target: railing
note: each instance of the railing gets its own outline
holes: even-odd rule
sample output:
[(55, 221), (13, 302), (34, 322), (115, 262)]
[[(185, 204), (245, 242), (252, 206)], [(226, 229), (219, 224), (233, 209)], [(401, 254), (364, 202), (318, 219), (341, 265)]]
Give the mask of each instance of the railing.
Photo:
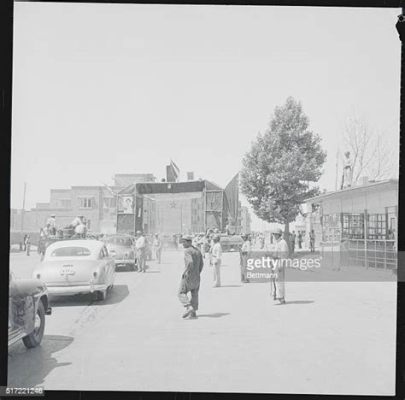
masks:
[(363, 266), (367, 268), (397, 269), (397, 259), (396, 240), (366, 239), (368, 240), (360, 239), (348, 239), (343, 241), (340, 246), (341, 252), (341, 256), (340, 261), (342, 266), (356, 265)]

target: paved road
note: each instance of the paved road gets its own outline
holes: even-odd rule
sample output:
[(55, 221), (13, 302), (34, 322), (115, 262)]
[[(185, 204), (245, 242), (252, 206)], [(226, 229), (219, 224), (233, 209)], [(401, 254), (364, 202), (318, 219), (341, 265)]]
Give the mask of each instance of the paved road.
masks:
[[(53, 315), (47, 318), (46, 334), (41, 346), (27, 351), (21, 343), (16, 345), (9, 351), (9, 385), (15, 387), (40, 385), (50, 390), (101, 390), (255, 392), (366, 394), (393, 394), (395, 381), (396, 285), (392, 282), (354, 282), (350, 283), (328, 282), (287, 282), (287, 304), (283, 306), (274, 305), (270, 298), (267, 284), (255, 283), (241, 285), (239, 278), (238, 254), (225, 253), (222, 271), (223, 288), (212, 288), (212, 269), (207, 265), (202, 274), (199, 316), (198, 320), (182, 320), (181, 315), (183, 311), (176, 296), (182, 265), (182, 254), (175, 251), (164, 253), (162, 265), (151, 262), (147, 273), (117, 272), (115, 287), (106, 302), (94, 303), (87, 297), (58, 299), (53, 305)], [(18, 277), (28, 277), (38, 259), (37, 255), (11, 254), (11, 268)]]

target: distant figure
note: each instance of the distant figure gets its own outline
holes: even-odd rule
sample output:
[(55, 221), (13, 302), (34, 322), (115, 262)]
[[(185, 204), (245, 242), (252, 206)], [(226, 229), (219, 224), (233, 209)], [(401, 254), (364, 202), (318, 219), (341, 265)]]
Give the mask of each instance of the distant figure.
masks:
[(46, 224), (48, 230), (48, 234), (52, 235), (56, 235), (56, 216), (55, 214), (51, 214), (51, 216), (47, 219)]
[(211, 254), (212, 254), (211, 260), (213, 267), (213, 271), (214, 283), (213, 287), (220, 287), (221, 285), (221, 276), (220, 271), (222, 260), (222, 248), (220, 242), (220, 236), (218, 235), (214, 235), (213, 238), (213, 246)]
[(352, 186), (352, 180), (353, 170), (352, 172), (353, 167), (353, 163), (349, 150), (344, 153), (345, 156), (343, 170), (342, 182), (341, 189), (344, 189)]
[(298, 245), (299, 249), (302, 249), (302, 244), (303, 238), (302, 233), (300, 230), (298, 233)]
[(249, 281), (246, 276), (247, 268), (247, 262), (249, 255), (251, 251), (251, 244), (249, 240), (249, 236), (246, 234), (242, 236), (243, 242), (242, 246), (241, 247), (241, 281), (244, 283), (248, 283)]
[(310, 241), (310, 250), (311, 252), (315, 252), (315, 234), (314, 230), (311, 230), (309, 237)]
[(30, 236), (29, 234), (27, 235), (26, 235), (25, 239), (25, 243), (26, 255), (29, 256), (30, 256), (30, 249), (31, 245)]
[(276, 264), (272, 272), (275, 274), (275, 277), (271, 278), (271, 294), (274, 300), (278, 300), (280, 304), (285, 304), (285, 263), (288, 256), (289, 249), (286, 241), (282, 238), (283, 232), (279, 227), (273, 234), (275, 239), (275, 252), (274, 257)]
[(136, 250), (136, 255), (138, 270), (138, 272), (145, 272), (145, 266), (146, 258), (145, 260), (146, 254), (146, 241), (141, 231), (137, 231), (136, 236), (135, 248)]
[(26, 249), (26, 244), (27, 236), (29, 235), (25, 234), (23, 238), (23, 250), (25, 253)]
[(161, 262), (162, 244), (162, 242), (158, 234), (155, 234), (153, 244), (155, 256), (155, 257), (160, 265)]
[[(178, 296), (180, 301), (186, 309), (186, 311), (183, 315), (183, 318), (192, 319), (198, 318), (196, 312), (198, 310), (199, 302), (200, 275), (204, 265), (201, 252), (196, 248), (192, 246), (192, 238), (189, 234), (182, 237), (181, 241), (184, 248), (184, 258), (185, 268), (182, 274)], [(190, 293), (191, 298), (189, 298), (188, 293)]]
[(291, 254), (294, 254), (295, 250), (295, 245), (296, 235), (294, 229), (293, 231), (290, 235), (290, 248)]

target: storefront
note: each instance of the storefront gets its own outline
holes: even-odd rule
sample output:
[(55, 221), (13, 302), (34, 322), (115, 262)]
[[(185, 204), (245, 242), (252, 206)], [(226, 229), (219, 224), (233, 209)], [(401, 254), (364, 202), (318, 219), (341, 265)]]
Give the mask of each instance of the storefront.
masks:
[(351, 265), (362, 265), (366, 267), (391, 268), (396, 269), (397, 216), (398, 212), (398, 180), (386, 180), (377, 182), (372, 182), (338, 191), (326, 193), (310, 199), (305, 203), (310, 211), (307, 216), (309, 220), (309, 230), (314, 230), (316, 239), (316, 247), (322, 252), (325, 257), (329, 257), (333, 266)]

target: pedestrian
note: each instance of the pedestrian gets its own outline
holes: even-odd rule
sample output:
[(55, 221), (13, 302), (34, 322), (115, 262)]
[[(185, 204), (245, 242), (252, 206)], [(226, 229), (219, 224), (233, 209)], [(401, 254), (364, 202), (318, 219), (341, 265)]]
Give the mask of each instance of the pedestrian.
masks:
[[(196, 312), (198, 310), (199, 302), (200, 275), (203, 268), (204, 264), (201, 252), (196, 247), (192, 246), (192, 238), (190, 235), (182, 236), (182, 243), (184, 250), (184, 258), (185, 268), (182, 274), (178, 295), (179, 300), (186, 309), (185, 313), (183, 314), (183, 318), (192, 319), (198, 318)], [(190, 293), (190, 298), (188, 294), (188, 293)]]
[(291, 254), (294, 254), (295, 250), (295, 246), (296, 236), (294, 229), (293, 231), (290, 235), (290, 248)]
[(145, 272), (145, 259), (146, 253), (145, 255), (146, 249), (146, 241), (141, 231), (137, 231), (136, 236), (136, 241), (135, 243), (136, 255), (138, 272)]
[(213, 271), (214, 283), (213, 287), (220, 287), (221, 285), (221, 276), (220, 271), (222, 260), (222, 248), (220, 242), (220, 236), (218, 235), (214, 235), (213, 238), (213, 244), (211, 261), (213, 266)]
[(30, 256), (30, 250), (31, 244), (30, 237), (29, 233), (27, 236), (26, 234), (25, 243), (26, 255), (29, 256)]
[(247, 268), (247, 262), (251, 249), (251, 244), (249, 240), (249, 236), (247, 235), (243, 235), (242, 238), (243, 239), (243, 243), (241, 247), (241, 281), (245, 283), (248, 283), (249, 281), (246, 276)]
[(310, 242), (310, 252), (315, 252), (315, 233), (313, 229), (312, 229), (309, 236)]
[(51, 214), (51, 216), (47, 219), (46, 224), (47, 228), (48, 226), (48, 231), (50, 235), (56, 235), (56, 216), (55, 214)]
[(298, 231), (298, 245), (299, 249), (302, 249), (302, 242), (303, 238), (302, 233), (301, 231)]
[(275, 241), (274, 259), (273, 276), (270, 281), (271, 285), (271, 294), (274, 300), (279, 302), (279, 304), (285, 304), (285, 265), (288, 255), (289, 251), (287, 243), (284, 239), (282, 230), (279, 227), (273, 234)]
[(158, 262), (160, 265), (161, 261), (162, 245), (162, 243), (158, 234), (155, 234), (155, 236), (153, 244), (154, 248), (155, 258)]
[(22, 242), (23, 244), (22, 249), (25, 253), (26, 249), (26, 244), (27, 234), (25, 234), (23, 238), (23, 242)]

